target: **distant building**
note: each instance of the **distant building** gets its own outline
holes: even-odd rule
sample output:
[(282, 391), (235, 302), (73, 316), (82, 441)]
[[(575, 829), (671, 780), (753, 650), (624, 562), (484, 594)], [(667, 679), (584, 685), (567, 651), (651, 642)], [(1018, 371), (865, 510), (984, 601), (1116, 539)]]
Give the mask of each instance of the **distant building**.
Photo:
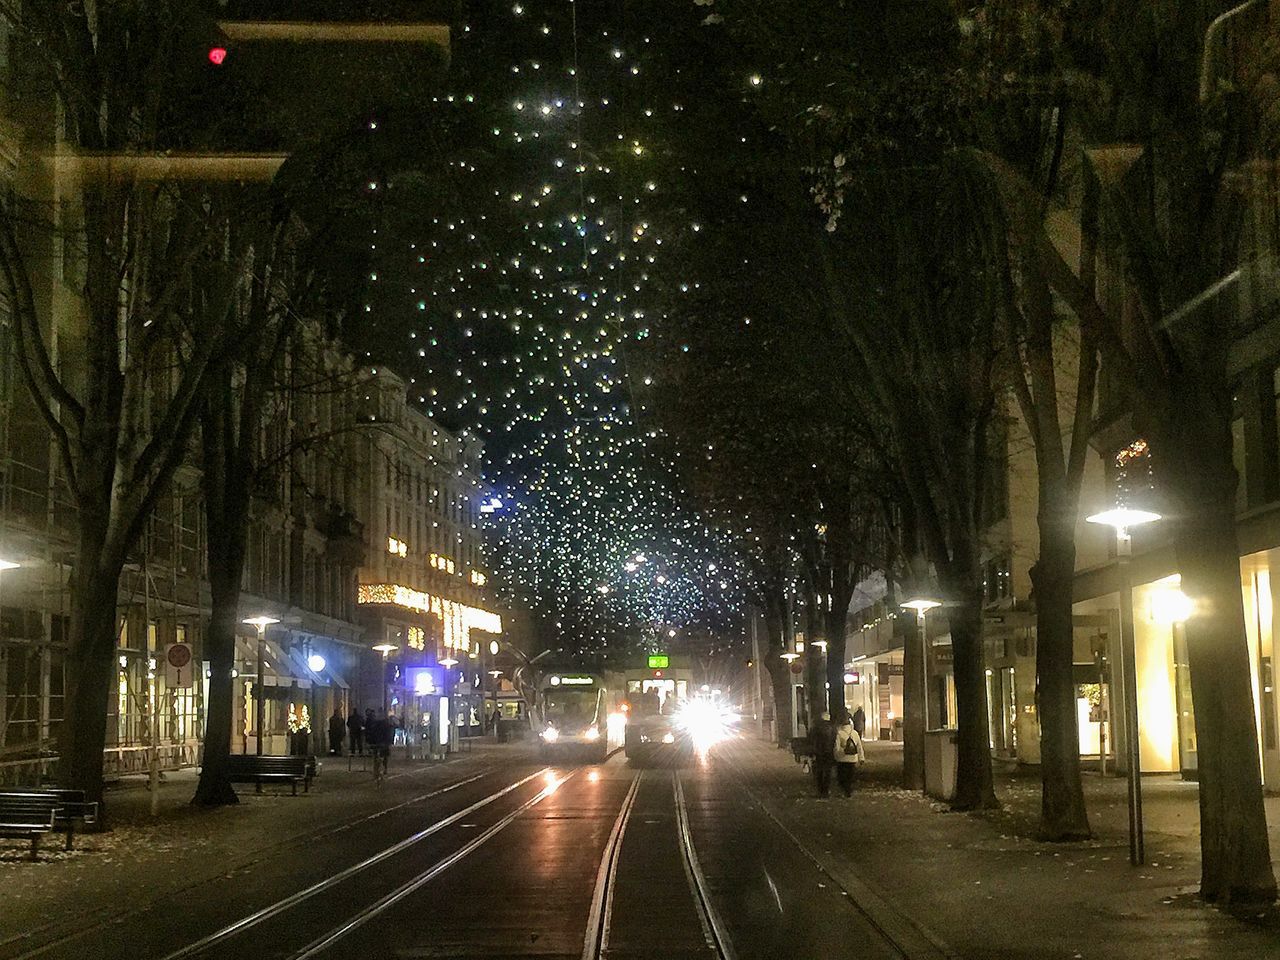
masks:
[(412, 728), (441, 715), (440, 696), (452, 695), (454, 722), (460, 736), (480, 733), (486, 713), (482, 692), (492, 686), (489, 644), (503, 631), (502, 618), (496, 611), (493, 588), (481, 558), (480, 501), (480, 443), (449, 432), (408, 403), (403, 380), (382, 367), (370, 369), (363, 382), (358, 483), (361, 514), (368, 518), (369, 554), (359, 573), (358, 601), (367, 644), (385, 646), (385, 671), (365, 676), (361, 691), (364, 702), (379, 708), (383, 701)]

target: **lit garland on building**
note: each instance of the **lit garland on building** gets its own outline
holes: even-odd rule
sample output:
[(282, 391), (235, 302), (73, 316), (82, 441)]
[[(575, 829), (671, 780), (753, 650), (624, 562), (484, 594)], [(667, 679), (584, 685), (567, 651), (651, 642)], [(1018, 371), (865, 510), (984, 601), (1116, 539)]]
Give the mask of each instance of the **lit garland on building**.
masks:
[(502, 634), (502, 619), (500, 615), (398, 584), (359, 584), (357, 600), (359, 604), (390, 604), (437, 617), (442, 622), (444, 647), (449, 650), (467, 652), (472, 649), (471, 630), (477, 630), (492, 634)]

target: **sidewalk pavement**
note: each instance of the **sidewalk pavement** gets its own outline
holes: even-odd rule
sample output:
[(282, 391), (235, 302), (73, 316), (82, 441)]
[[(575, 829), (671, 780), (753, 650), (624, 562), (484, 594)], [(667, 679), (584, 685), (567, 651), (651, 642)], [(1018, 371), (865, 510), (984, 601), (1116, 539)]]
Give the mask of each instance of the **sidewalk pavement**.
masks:
[(519, 745), (468, 740), (461, 751), (442, 762), (392, 760), (386, 784), (376, 786), (367, 758), (334, 757), (320, 757), (321, 769), (309, 792), (291, 796), (288, 788), (269, 786), (257, 795), (251, 785), (237, 785), (240, 804), (204, 810), (190, 805), (199, 773), (192, 768), (167, 774), (159, 789), (159, 814), (150, 813), (151, 796), (145, 777), (127, 777), (111, 787), (105, 795), (111, 827), (106, 833), (76, 835), (74, 851), (63, 852), (61, 835), (50, 835), (42, 845), (38, 864), (29, 860), (29, 841), (0, 839), (0, 887), (4, 890), (0, 921), (0, 943), (42, 925), (145, 903), (160, 894), (178, 894), (213, 878), (238, 873), (323, 829), (353, 818), (374, 814), (433, 787), (505, 763), (522, 763), (528, 751)]
[[(731, 745), (728, 754), (769, 809), (839, 876), (849, 876), (848, 888), (869, 887), (892, 923), (908, 919), (946, 948), (942, 954), (978, 960), (1078, 960), (1280, 958), (1280, 913), (1240, 920), (1202, 904), (1195, 895), (1199, 878), (1198, 796), (1196, 784), (1158, 777), (1144, 778), (1147, 865), (1134, 868), (1128, 862), (1126, 785), (1123, 779), (1086, 774), (1085, 789), (1094, 840), (1082, 843), (1050, 844), (1034, 840), (1040, 801), (1038, 771), (997, 763), (997, 790), (1003, 809), (973, 814), (950, 814), (945, 804), (901, 788), (901, 745), (868, 742), (868, 757), (853, 798), (820, 799), (789, 753), (754, 738)], [(1280, 854), (1280, 798), (1266, 799), (1273, 859)]]

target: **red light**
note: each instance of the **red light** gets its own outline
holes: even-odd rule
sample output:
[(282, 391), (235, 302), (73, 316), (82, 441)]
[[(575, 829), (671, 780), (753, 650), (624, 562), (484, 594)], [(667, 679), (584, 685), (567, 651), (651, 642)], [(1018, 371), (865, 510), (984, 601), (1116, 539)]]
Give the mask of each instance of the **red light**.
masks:
[(227, 55), (226, 48), (217, 47), (209, 49), (208, 56), (209, 61), (215, 65), (221, 65), (224, 61)]
[(655, 670), (654, 673), (655, 678), (662, 678), (664, 673), (660, 670)]

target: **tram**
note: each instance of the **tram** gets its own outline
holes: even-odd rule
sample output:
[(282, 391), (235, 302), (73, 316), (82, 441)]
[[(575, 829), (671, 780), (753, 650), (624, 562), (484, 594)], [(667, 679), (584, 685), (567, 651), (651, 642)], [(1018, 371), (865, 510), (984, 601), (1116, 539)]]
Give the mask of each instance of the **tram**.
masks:
[(634, 763), (645, 763), (667, 758), (679, 760), (687, 757), (691, 746), (687, 733), (677, 721), (677, 714), (682, 705), (689, 703), (696, 688), (689, 658), (658, 653), (649, 655), (643, 668), (637, 667), (624, 671), (628, 720), (624, 736), (626, 757)]
[(584, 757), (592, 762), (603, 762), (611, 751), (622, 746), (625, 715), (615, 709), (618, 691), (611, 691), (604, 676), (599, 674), (562, 672), (548, 674), (542, 678), (537, 691), (536, 718), (543, 757), (566, 756)]

